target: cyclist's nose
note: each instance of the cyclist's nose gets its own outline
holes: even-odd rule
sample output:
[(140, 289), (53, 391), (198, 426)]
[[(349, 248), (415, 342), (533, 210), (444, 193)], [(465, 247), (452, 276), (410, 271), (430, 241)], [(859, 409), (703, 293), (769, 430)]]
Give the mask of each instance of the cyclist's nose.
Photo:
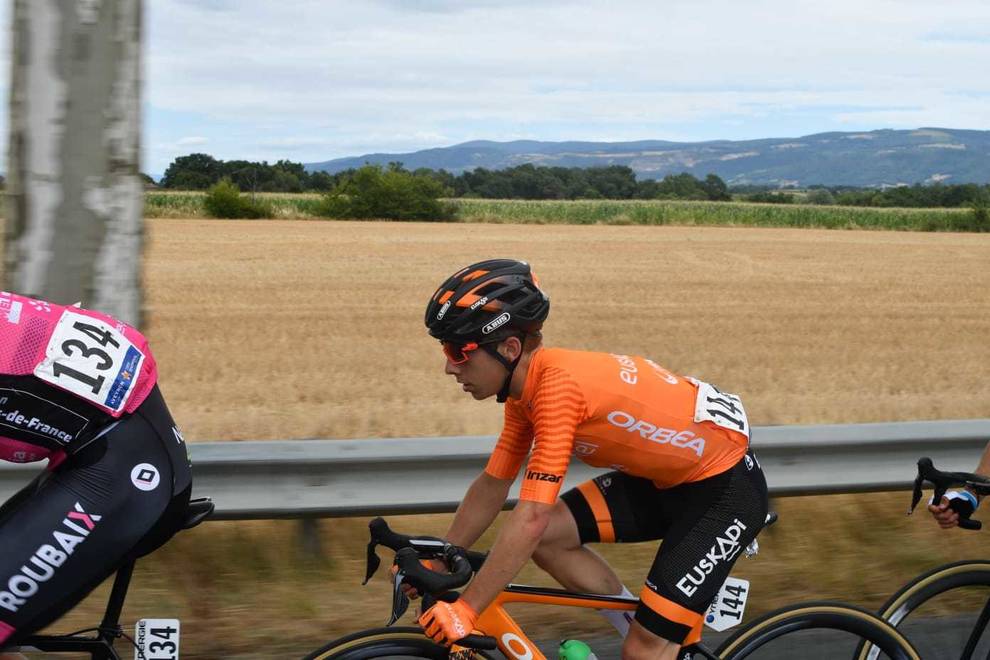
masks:
[(445, 359), (445, 374), (450, 375), (457, 375), (460, 371), (460, 366), (452, 363), (449, 359)]

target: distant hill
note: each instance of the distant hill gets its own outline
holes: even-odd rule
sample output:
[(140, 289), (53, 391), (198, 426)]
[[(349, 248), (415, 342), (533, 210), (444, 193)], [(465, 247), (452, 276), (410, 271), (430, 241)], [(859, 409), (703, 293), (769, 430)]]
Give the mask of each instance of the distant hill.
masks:
[(478, 141), (402, 154), (379, 153), (306, 164), (307, 170), (333, 173), (371, 163), (402, 162), (406, 168), (445, 169), (455, 174), (475, 168), (501, 169), (528, 163), (545, 166), (576, 167), (627, 165), (642, 179), (659, 179), (669, 174), (688, 172), (699, 177), (714, 172), (732, 185), (846, 185), (862, 187), (920, 183), (990, 183), (990, 131), (923, 128), (915, 130), (879, 130), (859, 133), (845, 132), (821, 133), (798, 138), (779, 138), (739, 141), (724, 140), (690, 143), (651, 140), (613, 143), (603, 142)]

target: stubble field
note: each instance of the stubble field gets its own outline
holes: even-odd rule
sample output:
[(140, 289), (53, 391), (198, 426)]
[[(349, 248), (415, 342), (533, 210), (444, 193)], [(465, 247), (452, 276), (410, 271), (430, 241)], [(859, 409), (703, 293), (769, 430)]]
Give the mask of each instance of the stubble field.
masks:
[[(421, 326), (424, 304), (442, 278), (472, 261), (499, 255), (530, 260), (553, 301), (545, 338), (549, 345), (646, 355), (677, 373), (696, 375), (742, 396), (754, 425), (990, 417), (990, 235), (740, 228), (183, 220), (150, 219), (146, 255), (147, 332), (160, 365), (162, 390), (188, 441), (496, 434), (500, 424), (500, 406), (475, 402), (443, 375), (443, 355)], [(387, 587), (382, 580), (362, 589), (364, 520), (323, 521), (324, 556), (315, 560), (298, 549), (292, 522), (210, 523), (186, 532), (139, 566), (127, 614), (176, 615), (183, 618), (185, 657), (272, 657), (299, 652), (358, 627), (381, 624), (388, 607)], [(983, 555), (980, 535), (938, 533), (928, 519), (903, 517), (907, 494), (778, 500), (781, 522), (765, 536), (760, 558), (740, 562), (738, 573), (754, 581), (754, 610), (811, 597), (836, 597), (874, 607), (914, 573), (939, 561)], [(604, 548), (631, 590), (638, 591), (656, 546)], [(395, 521), (405, 530), (439, 534), (449, 518), (431, 515)], [(101, 599), (95, 596), (61, 628), (92, 622)], [(530, 566), (522, 578), (548, 583)], [(600, 626), (594, 617), (570, 626)]]

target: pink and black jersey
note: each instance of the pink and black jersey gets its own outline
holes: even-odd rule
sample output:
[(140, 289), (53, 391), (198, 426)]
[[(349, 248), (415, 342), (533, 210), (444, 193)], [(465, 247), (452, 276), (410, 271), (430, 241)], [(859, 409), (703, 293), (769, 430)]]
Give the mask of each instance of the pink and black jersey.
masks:
[(157, 368), (143, 334), (107, 315), (71, 306), (67, 307), (0, 291), (0, 459), (17, 462), (31, 462), (47, 457), (52, 453), (85, 442), (114, 420), (136, 410), (157, 382)]

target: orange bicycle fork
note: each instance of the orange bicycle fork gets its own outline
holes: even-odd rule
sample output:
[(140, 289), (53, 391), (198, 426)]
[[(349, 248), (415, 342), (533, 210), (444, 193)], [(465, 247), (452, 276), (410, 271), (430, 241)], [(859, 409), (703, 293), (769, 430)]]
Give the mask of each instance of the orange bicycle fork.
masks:
[(558, 589), (534, 587), (510, 584), (496, 597), (495, 601), (481, 613), (475, 625), (476, 630), (497, 640), (499, 650), (508, 658), (516, 660), (546, 660), (546, 657), (528, 637), (505, 609), (506, 605), (513, 603), (526, 603), (598, 609), (608, 609), (634, 611), (640, 601), (635, 598), (581, 594)]

